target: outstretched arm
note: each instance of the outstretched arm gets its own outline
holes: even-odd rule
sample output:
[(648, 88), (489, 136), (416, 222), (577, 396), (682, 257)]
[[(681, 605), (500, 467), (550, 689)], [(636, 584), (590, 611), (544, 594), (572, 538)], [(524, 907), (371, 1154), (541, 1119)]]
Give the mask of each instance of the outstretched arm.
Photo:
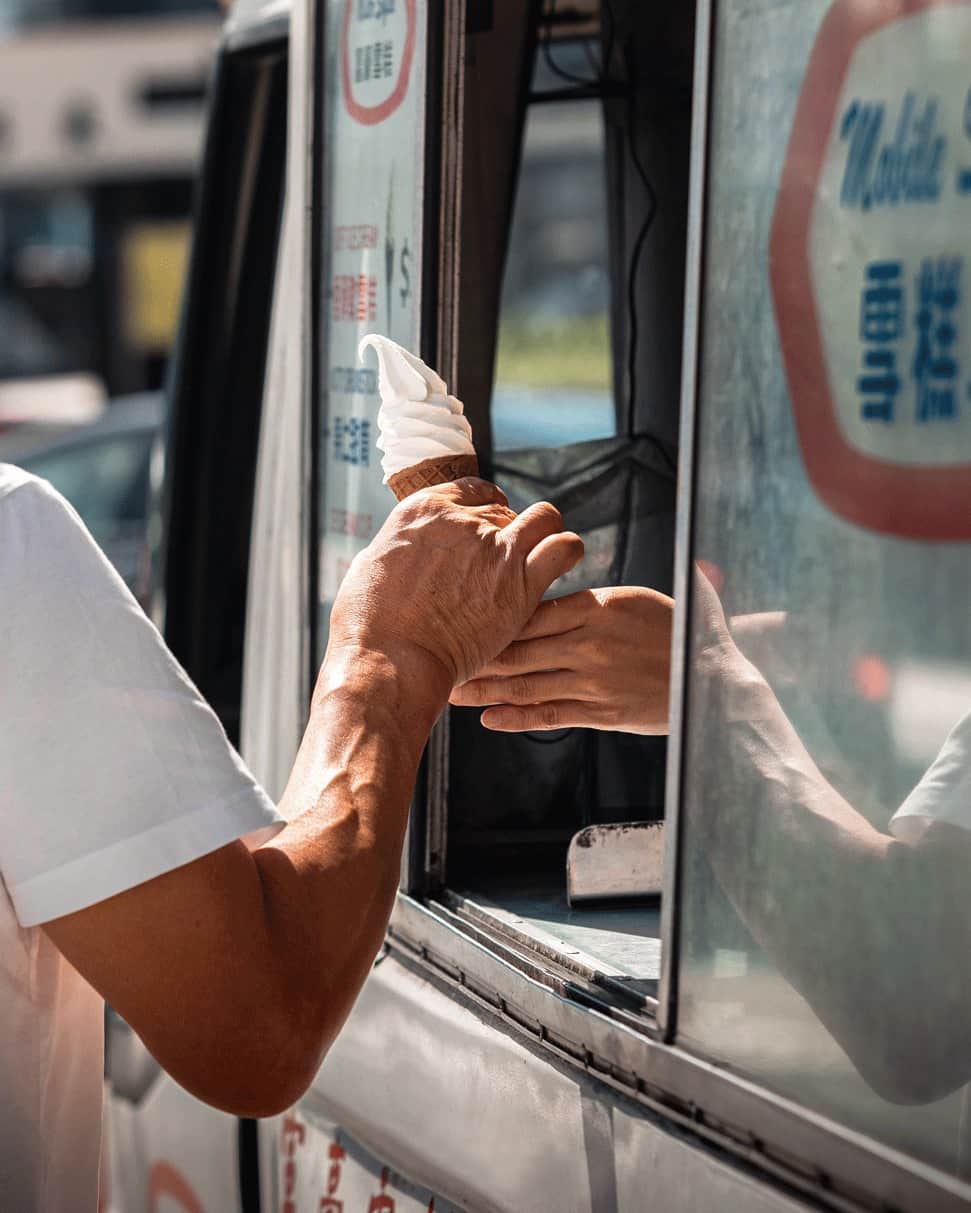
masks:
[(493, 487), (473, 481), (422, 493), (398, 507), (369, 550), (353, 564), (334, 608), (328, 652), (318, 680), (310, 720), (282, 806), (293, 821), (274, 840), (251, 854), (240, 841), (100, 904), (47, 924), (45, 929), (68, 959), (134, 1027), (163, 1066), (190, 1091), (213, 1104), (240, 1115), (267, 1116), (292, 1104), (306, 1088), (348, 1013), (380, 945), (397, 885), (401, 848), (416, 770), (427, 735), (455, 680), (489, 659), (518, 633), (549, 584), (581, 558), (580, 539), (562, 533), (562, 522), (553, 507), (539, 506), (514, 519)]
[(962, 1086), (971, 1076), (971, 915), (967, 911), (966, 885), (971, 867), (971, 834), (954, 826), (932, 824), (917, 844), (905, 844), (877, 830), (823, 778), (764, 679), (732, 643), (725, 630), (701, 652), (695, 671), (695, 701), (702, 707), (709, 766), (720, 778), (692, 808), (712, 870), (743, 921), (789, 982), (802, 994), (875, 1091), (896, 1102), (928, 1102)]

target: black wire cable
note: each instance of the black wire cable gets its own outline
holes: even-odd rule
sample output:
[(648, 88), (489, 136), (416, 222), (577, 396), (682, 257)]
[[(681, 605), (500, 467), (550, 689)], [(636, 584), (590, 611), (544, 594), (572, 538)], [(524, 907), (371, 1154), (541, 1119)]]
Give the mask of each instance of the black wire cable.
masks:
[(608, 79), (611, 70), (616, 41), (616, 31), (617, 23), (612, 0), (602, 0), (601, 11), (601, 27), (603, 27), (603, 15), (605, 10), (609, 20), (609, 35), (605, 35), (602, 53), (602, 68), (601, 77), (604, 82)]
[[(627, 433), (633, 434), (637, 392), (637, 360), (640, 342), (637, 291), (637, 279), (645, 246), (656, 219), (659, 205), (656, 191), (638, 153), (636, 135), (636, 114), (632, 64), (628, 55), (627, 83), (624, 90), (628, 100), (628, 115), (627, 128), (629, 156), (648, 198), (648, 209), (634, 242), (629, 265), (627, 297), (628, 313), (627, 406)], [(596, 79), (585, 79), (569, 72), (555, 61), (552, 51), (552, 28), (558, 0), (551, 0), (546, 28), (541, 43), (544, 60), (552, 73), (565, 82), (586, 90), (598, 88), (605, 92), (612, 84), (609, 75), (616, 46), (617, 22), (612, 0), (602, 0), (601, 14), (607, 18), (608, 27), (604, 32), (602, 59)], [(663, 443), (654, 438), (654, 444), (670, 473), (676, 477), (677, 471), (674, 459)], [(584, 44), (592, 67), (596, 67), (585, 39)]]
[(628, 280), (628, 433), (633, 433), (637, 375), (637, 358), (639, 342), (637, 287), (638, 272), (645, 245), (656, 218), (658, 209), (658, 200), (656, 192), (638, 153), (635, 126), (635, 111), (634, 90), (631, 89), (628, 100), (628, 119), (627, 128), (629, 157), (648, 197), (648, 209), (634, 243), (631, 255)]
[[(636, 94), (633, 84), (632, 65), (628, 62), (628, 80), (625, 88), (628, 104), (627, 136), (629, 157), (648, 198), (648, 209), (635, 240), (630, 260), (627, 289), (628, 316), (627, 433), (634, 434), (634, 418), (637, 395), (637, 360), (639, 345), (637, 282), (640, 265), (646, 243), (657, 217), (659, 206), (658, 196), (638, 152), (636, 134)], [(555, 16), (557, 0), (551, 0), (550, 20), (541, 43), (544, 59), (551, 72), (563, 81), (586, 89), (599, 88), (605, 92), (611, 85), (609, 75), (616, 46), (616, 17), (611, 0), (602, 0), (602, 11), (609, 17), (609, 35), (605, 33), (601, 66), (596, 80), (586, 80), (568, 73), (552, 56), (552, 20)], [(672, 477), (677, 478), (677, 466), (669, 450), (659, 439), (650, 436), (651, 444), (659, 454)], [(539, 745), (555, 745), (566, 739), (571, 730), (567, 731), (557, 737), (534, 732), (521, 734), (526, 740)], [(627, 535), (625, 531), (620, 547), (620, 573), (626, 561)], [(592, 55), (588, 55), (591, 66), (596, 67)]]
[[(646, 243), (657, 217), (659, 206), (657, 193), (639, 154), (637, 146), (636, 92), (633, 86), (633, 68), (628, 55), (628, 113), (627, 128), (629, 157), (648, 197), (648, 209), (635, 240), (631, 255), (628, 279), (628, 309), (627, 426), (628, 434), (633, 434), (637, 396), (637, 363), (640, 337), (638, 315), (637, 282), (640, 265)], [(677, 463), (661, 439), (651, 436), (652, 444), (661, 457), (672, 478), (677, 479)], [(610, 0), (604, 0), (610, 8)]]

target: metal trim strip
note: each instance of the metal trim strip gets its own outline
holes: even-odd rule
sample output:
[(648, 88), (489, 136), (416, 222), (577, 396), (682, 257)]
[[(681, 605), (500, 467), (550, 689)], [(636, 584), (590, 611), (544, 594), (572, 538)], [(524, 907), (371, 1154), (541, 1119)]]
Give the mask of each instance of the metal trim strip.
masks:
[(691, 549), (696, 471), (696, 416), (702, 331), (702, 287), (704, 271), (705, 215), (709, 138), (714, 0), (697, 0), (690, 208), (689, 212), (678, 480), (678, 496), (675, 543), (675, 614), (673, 635), (665, 814), (666, 836), (661, 929), (662, 949), (658, 1015), (658, 1025), (667, 1043), (674, 1039), (677, 1017), (681, 851), (680, 816), (684, 755), (683, 733), (687, 715), (687, 669), (691, 611)]
[(568, 985), (557, 988), (522, 971), (513, 957), (501, 958), (487, 944), (471, 939), (460, 920), (441, 907), (424, 905), (399, 893), (387, 939), (392, 949), (464, 991), (546, 1048), (672, 1121), (806, 1193), (826, 1208), (921, 1213), (932, 1207), (936, 1213), (966, 1213), (971, 1203), (971, 1186), (835, 1123), (660, 1038), (646, 1019), (641, 1027), (619, 1022), (597, 1007), (582, 1005)]

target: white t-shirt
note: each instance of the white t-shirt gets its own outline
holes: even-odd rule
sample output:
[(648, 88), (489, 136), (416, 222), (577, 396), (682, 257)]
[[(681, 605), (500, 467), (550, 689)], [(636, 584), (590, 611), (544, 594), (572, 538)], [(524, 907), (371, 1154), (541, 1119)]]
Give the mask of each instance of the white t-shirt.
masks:
[(955, 725), (934, 762), (891, 820), (891, 829), (896, 837), (909, 842), (916, 842), (932, 821), (945, 822), (971, 831), (971, 711)]
[(103, 1069), (103, 1002), (61, 955), (37, 925), (79, 910), (185, 864), (243, 836), (254, 847), (280, 829), (278, 813), (231, 748), (225, 733), (69, 505), (51, 487), (19, 470), (0, 464), (0, 956), (0, 1209), (28, 1213), (59, 1213), (97, 1208)]

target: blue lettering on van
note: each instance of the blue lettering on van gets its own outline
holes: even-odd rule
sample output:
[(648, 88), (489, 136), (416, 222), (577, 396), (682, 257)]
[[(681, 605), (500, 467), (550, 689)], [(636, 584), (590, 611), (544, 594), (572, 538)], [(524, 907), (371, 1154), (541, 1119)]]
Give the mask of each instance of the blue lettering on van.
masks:
[[(916, 267), (899, 260), (874, 260), (865, 265), (860, 299), (859, 336), (861, 351), (861, 372), (855, 380), (861, 418), (868, 423), (890, 424), (900, 420), (899, 401), (908, 378), (913, 384), (913, 421), (919, 425), (956, 421), (962, 409), (960, 350), (958, 341), (963, 293), (964, 257), (950, 255), (920, 259)], [(913, 294), (908, 315), (908, 283), (913, 283)], [(966, 395), (971, 399), (971, 384)]]
[(937, 97), (931, 96), (920, 102), (912, 89), (905, 93), (891, 133), (886, 103), (855, 98), (848, 105), (840, 122), (840, 138), (848, 147), (839, 201), (844, 208), (868, 211), (874, 208), (932, 203), (940, 199), (948, 140), (939, 126), (940, 103)]
[(903, 267), (901, 261), (873, 261), (866, 265), (861, 296), (859, 333), (862, 347), (863, 373), (856, 379), (862, 417), (865, 421), (890, 423), (895, 419), (897, 398), (902, 387), (897, 370), (899, 346), (905, 330), (905, 294), (903, 282)]
[[(957, 189), (959, 194), (967, 195), (971, 194), (971, 165), (966, 164), (959, 168), (957, 174)], [(965, 101), (963, 118), (964, 132), (967, 139), (971, 142), (971, 88), (969, 88)], [(971, 155), (971, 149), (968, 150)]]
[(915, 291), (917, 306), (915, 321), (917, 340), (911, 371), (916, 388), (916, 421), (922, 424), (956, 419), (958, 412), (958, 384), (960, 369), (957, 354), (957, 315), (961, 300), (962, 257), (941, 257), (924, 259), (916, 276)]
[(331, 369), (330, 376), (330, 389), (336, 393), (376, 396), (378, 392), (378, 376), (375, 370), (367, 368), (336, 366)]
[(369, 467), (371, 448), (371, 423), (369, 419), (350, 417), (332, 417), (331, 422), (331, 433), (333, 441), (333, 457), (335, 461), (357, 467)]

